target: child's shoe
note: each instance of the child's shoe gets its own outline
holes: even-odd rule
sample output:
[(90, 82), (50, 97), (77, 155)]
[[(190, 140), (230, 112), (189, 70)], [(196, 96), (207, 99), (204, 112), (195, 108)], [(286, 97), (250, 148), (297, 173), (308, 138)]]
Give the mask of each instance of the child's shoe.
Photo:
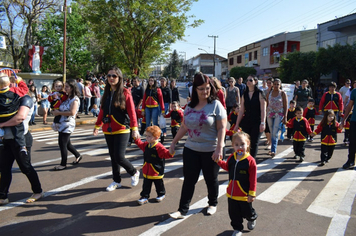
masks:
[(144, 197), (142, 197), (138, 200), (137, 201), (139, 205), (143, 205), (147, 203), (148, 203), (148, 199)]
[(248, 221), (247, 226), (247, 227), (249, 230), (253, 230), (255, 228), (256, 224), (256, 219), (252, 221)]
[(238, 230), (234, 230), (233, 234), (231, 235), (234, 236), (242, 236), (242, 232)]
[(159, 196), (156, 198), (156, 202), (161, 202), (165, 199), (165, 195), (160, 195), (162, 196)]

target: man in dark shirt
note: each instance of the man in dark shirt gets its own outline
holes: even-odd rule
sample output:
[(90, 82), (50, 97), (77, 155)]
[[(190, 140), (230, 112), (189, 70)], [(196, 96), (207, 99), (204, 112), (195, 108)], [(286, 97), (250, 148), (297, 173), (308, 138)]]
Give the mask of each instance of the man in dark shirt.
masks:
[(246, 91), (246, 86), (243, 82), (243, 78), (241, 77), (236, 81), (238, 82), (234, 85), (239, 88), (240, 93), (240, 97), (242, 97), (242, 94), (243, 96), (245, 89)]
[(304, 110), (307, 106), (308, 100), (312, 98), (313, 98), (311, 88), (308, 88), (308, 81), (303, 79), (301, 87), (297, 89), (295, 95), (295, 99), (297, 102), (297, 106), (301, 106)]
[(135, 109), (137, 109), (141, 106), (143, 99), (144, 90), (142, 86), (140, 84), (139, 78), (135, 77), (132, 81), (133, 86), (131, 90), (131, 92), (133, 99), (135, 107)]

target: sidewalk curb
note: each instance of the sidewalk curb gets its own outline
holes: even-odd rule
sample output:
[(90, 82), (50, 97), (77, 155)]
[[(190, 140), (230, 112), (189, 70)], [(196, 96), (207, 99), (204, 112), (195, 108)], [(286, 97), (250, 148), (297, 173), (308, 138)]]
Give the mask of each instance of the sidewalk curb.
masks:
[[(97, 120), (96, 118), (94, 119), (93, 119), (78, 121), (76, 122), (76, 126), (82, 125), (95, 124)], [(50, 123), (50, 125), (46, 127), (40, 128), (33, 128), (35, 129), (29, 128), (29, 131), (34, 132), (43, 131), (52, 130), (52, 126), (51, 128), (52, 123)]]

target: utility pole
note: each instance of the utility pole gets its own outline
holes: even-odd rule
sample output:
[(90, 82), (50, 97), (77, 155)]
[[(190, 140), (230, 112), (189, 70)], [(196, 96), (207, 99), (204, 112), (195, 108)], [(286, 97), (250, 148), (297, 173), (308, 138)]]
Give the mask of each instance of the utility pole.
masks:
[(210, 35), (212, 36), (208, 35), (208, 37), (214, 38), (214, 49), (213, 64), (213, 75), (215, 78), (215, 64), (216, 50), (216, 38), (218, 38), (218, 36)]
[(64, 10), (63, 8), (64, 14), (64, 28), (63, 45), (63, 83), (67, 82), (66, 81), (66, 29), (67, 13), (67, 4), (66, 6), (67, 0), (65, 0), (64, 3)]

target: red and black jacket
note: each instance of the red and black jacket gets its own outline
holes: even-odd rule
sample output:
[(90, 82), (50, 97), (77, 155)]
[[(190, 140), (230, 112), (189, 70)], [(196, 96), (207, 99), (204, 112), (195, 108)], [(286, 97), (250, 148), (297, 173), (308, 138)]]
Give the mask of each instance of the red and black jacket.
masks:
[(338, 92), (334, 92), (332, 95), (329, 90), (328, 92), (324, 93), (321, 99), (319, 106), (319, 110), (327, 111), (328, 110), (338, 111), (343, 112), (343, 108), (344, 110), (342, 95)]
[(342, 131), (343, 130), (339, 129), (339, 124), (340, 123), (336, 122), (334, 127), (332, 124), (333, 123), (327, 123), (329, 124), (323, 127), (320, 123), (317, 128), (313, 133), (315, 134), (319, 134), (321, 131), (321, 144), (329, 146), (336, 145), (337, 141), (337, 133), (341, 133)]
[(315, 115), (319, 115), (319, 114), (315, 108), (314, 107), (312, 108), (306, 107), (304, 110), (303, 115), (308, 121), (310, 126), (314, 126), (315, 124)]
[(237, 156), (236, 151), (229, 156), (228, 161), (219, 160), (218, 165), (225, 170), (228, 171), (229, 177), (229, 182), (226, 193), (227, 197), (239, 201), (247, 201), (248, 196), (256, 197), (257, 173), (257, 168), (255, 160), (249, 153), (245, 153), (245, 155), (239, 160), (237, 160)]
[(144, 163), (142, 169), (143, 174), (144, 178), (151, 179), (161, 179), (164, 177), (165, 159), (172, 158), (174, 154), (170, 154), (168, 150), (159, 142), (158, 141), (153, 145), (151, 146), (147, 141), (143, 143), (140, 139), (136, 139), (135, 142), (140, 149), (144, 152)]
[(229, 122), (231, 126), (230, 125), (230, 130), (233, 130), (236, 124), (238, 113), (237, 115), (235, 111), (232, 111), (228, 116), (228, 122)]
[(349, 115), (345, 123), (344, 129), (347, 130), (351, 129), (350, 128), (350, 124), (351, 118), (353, 112), (352, 110), (349, 114)]
[(309, 123), (306, 118), (302, 117), (303, 118), (299, 119), (296, 117), (294, 117), (291, 121), (287, 123), (287, 127), (293, 129), (293, 140), (296, 141), (306, 141), (306, 138), (308, 134), (312, 133), (311, 127), (310, 127)]
[(170, 118), (171, 116), (171, 127), (180, 127), (182, 120), (183, 122), (184, 115), (183, 111), (180, 109), (176, 111), (171, 111), (166, 115), (163, 116), (166, 118)]
[(58, 99), (56, 100), (54, 99), (54, 95), (52, 95), (48, 96), (48, 100), (50, 103), (52, 109), (54, 110), (58, 110), (62, 102), (68, 99), (68, 98), (67, 94), (63, 91), (56, 92), (60, 95), (58, 95)]
[(219, 89), (217, 93), (217, 96), (219, 100), (226, 110), (226, 105), (224, 93), (222, 90), (223, 89)]
[(164, 113), (165, 115), (165, 110), (163, 98), (162, 93), (160, 88), (155, 88), (153, 89), (149, 87), (147, 87), (143, 97), (142, 109), (143, 111), (147, 108), (151, 108), (160, 107), (163, 115)]
[[(99, 115), (95, 124), (95, 128), (98, 129), (102, 126), (103, 133), (111, 135), (123, 133), (130, 133), (130, 127), (133, 131), (138, 129), (134, 103), (130, 91), (124, 87), (124, 92), (126, 108), (127, 109), (123, 110), (119, 107), (115, 107), (113, 102), (111, 100), (111, 95), (107, 96), (107, 99), (104, 104), (100, 109)], [(103, 118), (109, 118), (111, 122), (107, 123), (103, 123)]]
[(287, 122), (288, 122), (295, 117), (295, 108), (291, 109), (292, 108), (289, 108), (287, 114)]

